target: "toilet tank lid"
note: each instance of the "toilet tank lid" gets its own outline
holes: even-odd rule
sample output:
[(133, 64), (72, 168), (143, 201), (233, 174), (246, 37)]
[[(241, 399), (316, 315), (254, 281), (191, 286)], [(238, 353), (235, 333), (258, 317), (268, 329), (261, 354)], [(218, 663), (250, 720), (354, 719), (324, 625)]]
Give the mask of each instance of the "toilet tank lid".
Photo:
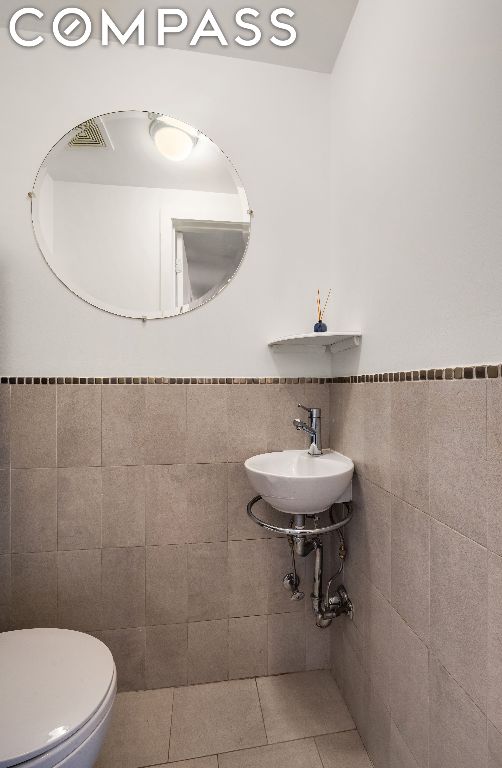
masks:
[(80, 632), (58, 629), (30, 629), (0, 633), (0, 768), (15, 765), (51, 749), (72, 735), (93, 715), (105, 698), (114, 678), (115, 665), (110, 651), (102, 642), (91, 636)]

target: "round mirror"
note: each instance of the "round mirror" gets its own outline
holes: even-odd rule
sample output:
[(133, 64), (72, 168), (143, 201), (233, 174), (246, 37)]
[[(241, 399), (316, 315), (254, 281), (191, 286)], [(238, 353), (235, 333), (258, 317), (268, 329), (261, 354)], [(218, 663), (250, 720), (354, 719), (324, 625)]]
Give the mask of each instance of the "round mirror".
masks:
[(210, 300), (231, 280), (241, 262), (247, 247), (250, 231), (250, 211), (244, 188), (230, 161), (212, 141), (192, 126), (158, 113), (127, 111), (92, 117), (69, 132), (51, 150), (40, 167), (32, 192), (32, 216), (36, 238), (46, 261), (59, 279), (80, 298), (103, 310), (128, 317), (154, 319), (184, 313)]

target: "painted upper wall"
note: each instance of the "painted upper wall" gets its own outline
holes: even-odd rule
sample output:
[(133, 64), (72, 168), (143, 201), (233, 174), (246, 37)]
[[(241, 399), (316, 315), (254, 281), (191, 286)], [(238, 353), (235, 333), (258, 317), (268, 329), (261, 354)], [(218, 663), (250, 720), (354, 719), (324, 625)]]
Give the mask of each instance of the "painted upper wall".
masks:
[(364, 331), (362, 348), (334, 358), (336, 374), (380, 371), (502, 361), (502, 95), (499, 78), (502, 70), (502, 4), (497, 0), (360, 0), (345, 42), (332, 75), (331, 104), (332, 174), (331, 228), (336, 325)]
[[(272, 353), (266, 342), (275, 337), (312, 330), (316, 287), (326, 285), (328, 264), (324, 221), (328, 218), (329, 167), (328, 162), (329, 76), (283, 67), (216, 56), (156, 48), (112, 45), (106, 50), (92, 40), (79, 49), (66, 49), (49, 40), (36, 49), (21, 49), (10, 42), (3, 28), (0, 41), (0, 62), (8, 77), (2, 79), (2, 120), (0, 126), (0, 372), (4, 375), (63, 375), (266, 376), (329, 375), (332, 362), (327, 354)], [(78, 299), (60, 283), (45, 264), (34, 239), (27, 196), (43, 156), (64, 133), (90, 116), (119, 109), (145, 109), (173, 115), (201, 129), (226, 152), (238, 170), (255, 213), (248, 253), (234, 280), (214, 301), (184, 316), (144, 323), (103, 313)]]
[[(166, 47), (257, 61), (327, 73), (331, 72), (357, 4), (357, 0), (316, 0), (312, 2), (300, 1), (286, 4), (295, 14), (293, 18), (280, 14), (277, 20), (292, 24), (298, 34), (293, 44), (285, 47), (272, 44), (269, 39), (275, 35), (283, 40), (289, 37), (289, 31), (279, 30), (271, 22), (272, 11), (284, 6), (274, 0), (254, 0), (252, 7), (260, 16), (243, 14), (243, 22), (253, 22), (261, 32), (261, 38), (257, 44), (251, 46), (236, 42), (237, 35), (246, 41), (255, 40), (255, 33), (236, 24), (236, 12), (245, 5), (227, 0), (191, 0), (178, 6), (188, 16), (185, 30), (166, 34)], [(91, 20), (93, 37), (101, 38), (101, 11), (104, 7), (119, 29), (125, 31), (141, 10), (145, 10), (145, 45), (156, 45), (158, 40), (157, 19), (158, 0), (106, 0), (80, 0), (77, 6), (88, 14)], [(60, 0), (37, 0), (35, 6), (45, 14), (41, 21), (32, 15), (23, 16), (22, 29), (40, 34), (42, 30), (51, 30), (54, 17), (64, 6)], [(209, 6), (228, 45), (223, 45), (213, 36), (200, 38), (195, 49), (190, 49), (190, 43)], [(18, 0), (2, 0), (0, 8), (0, 26), (8, 27), (12, 15), (21, 7)], [(178, 26), (177, 15), (166, 18), (166, 26)], [(75, 19), (70, 13), (60, 25), (63, 30)]]

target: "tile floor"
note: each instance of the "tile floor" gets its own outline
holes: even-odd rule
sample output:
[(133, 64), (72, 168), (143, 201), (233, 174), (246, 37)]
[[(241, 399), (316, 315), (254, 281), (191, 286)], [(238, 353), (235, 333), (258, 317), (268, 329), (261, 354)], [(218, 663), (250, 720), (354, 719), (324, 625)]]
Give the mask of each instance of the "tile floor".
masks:
[(143, 768), (162, 765), (177, 768), (371, 768), (371, 764), (336, 684), (328, 672), (315, 671), (157, 690), (121, 693), (116, 700), (112, 725), (96, 768)]

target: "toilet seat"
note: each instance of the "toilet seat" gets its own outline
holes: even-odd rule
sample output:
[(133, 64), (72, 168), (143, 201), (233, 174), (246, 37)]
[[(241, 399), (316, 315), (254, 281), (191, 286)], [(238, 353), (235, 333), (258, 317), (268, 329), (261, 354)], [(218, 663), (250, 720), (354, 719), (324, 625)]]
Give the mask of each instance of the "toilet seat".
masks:
[(8, 768), (22, 764), (26, 768), (50, 768), (63, 763), (64, 758), (85, 745), (86, 741), (107, 721), (114, 701), (116, 686), (116, 674), (113, 659), (107, 647), (94, 637), (78, 632), (56, 629), (34, 629), (0, 633), (0, 721), (2, 728), (0, 743), (0, 768)]

